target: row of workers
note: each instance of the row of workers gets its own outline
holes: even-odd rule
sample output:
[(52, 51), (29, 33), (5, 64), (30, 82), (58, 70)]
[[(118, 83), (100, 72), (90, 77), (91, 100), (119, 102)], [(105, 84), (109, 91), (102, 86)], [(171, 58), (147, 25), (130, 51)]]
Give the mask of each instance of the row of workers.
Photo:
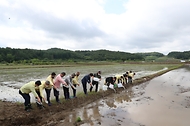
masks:
[[(80, 72), (72, 73), (74, 74), (68, 75), (64, 80), (63, 78), (66, 74), (67, 73), (63, 72), (57, 75), (53, 72), (52, 74), (47, 77), (45, 81), (41, 81), (39, 80), (35, 82), (32, 81), (22, 86), (19, 90), (19, 94), (23, 97), (25, 101), (24, 102), (25, 109), (26, 111), (30, 111), (32, 109), (30, 99), (30, 95), (28, 94), (32, 92), (35, 97), (39, 107), (42, 107), (42, 101), (47, 102), (50, 107), (51, 105), (50, 97), (51, 91), (52, 87), (53, 88), (53, 92), (57, 103), (60, 103), (59, 95), (62, 88), (63, 90), (64, 96), (66, 100), (69, 99), (70, 99), (69, 88), (70, 87), (72, 88), (73, 92), (73, 97), (76, 98), (76, 87), (77, 85), (80, 86), (79, 79)], [(98, 72), (94, 74), (92, 73), (85, 75), (81, 80), (82, 85), (83, 89), (85, 95), (87, 95), (87, 83), (91, 84), (90, 85), (90, 91), (92, 91), (92, 90), (95, 85), (95, 89), (96, 93), (98, 90), (98, 86), (99, 82), (101, 79), (101, 71), (98, 71)], [(109, 84), (122, 82), (123, 83), (129, 82), (129, 79), (127, 79), (131, 77), (129, 73), (125, 72), (127, 73), (120, 76), (112, 77), (108, 77), (105, 79), (105, 83)], [(47, 101), (44, 96), (44, 95), (43, 90), (45, 90), (47, 97), (46, 95)], [(111, 78), (113, 79), (108, 79)]]
[(112, 84), (112, 85), (121, 83), (122, 84), (129, 84), (127, 83), (132, 84), (133, 78), (134, 80), (135, 73), (131, 71), (128, 71), (122, 75), (116, 75), (113, 77), (106, 77), (105, 79), (105, 83), (103, 83), (109, 87), (110, 84)]
[[(50, 97), (51, 91), (52, 87), (53, 88), (53, 92), (57, 103), (60, 103), (59, 94), (60, 94), (60, 90), (63, 89), (65, 99), (70, 99), (69, 88), (70, 86), (73, 90), (73, 97), (76, 98), (76, 88), (77, 84), (78, 86), (80, 85), (78, 77), (79, 77), (80, 73), (81, 72), (77, 72), (67, 76), (65, 79), (63, 78), (66, 74), (67, 73), (63, 72), (59, 74), (58, 73), (57, 77), (54, 71), (52, 74), (47, 77), (45, 81), (39, 81), (41, 80), (35, 81), (37, 82), (32, 81), (28, 83), (23, 85), (19, 90), (19, 94), (24, 98), (24, 103), (25, 109), (26, 111), (30, 111), (32, 109), (30, 99), (30, 95), (28, 94), (32, 92), (35, 98), (36, 98), (36, 102), (39, 107), (42, 107), (42, 101), (47, 102), (50, 107), (51, 105)], [(96, 87), (95, 91), (97, 92), (98, 88), (98, 84), (99, 82), (91, 80), (95, 77), (101, 79), (101, 71), (98, 71), (98, 72), (94, 74), (92, 73), (89, 74), (84, 76), (81, 81), (82, 83), (84, 93), (87, 95), (87, 83), (91, 84), (90, 91), (92, 91), (94, 84)], [(47, 100), (45, 99), (43, 91), (45, 89)]]

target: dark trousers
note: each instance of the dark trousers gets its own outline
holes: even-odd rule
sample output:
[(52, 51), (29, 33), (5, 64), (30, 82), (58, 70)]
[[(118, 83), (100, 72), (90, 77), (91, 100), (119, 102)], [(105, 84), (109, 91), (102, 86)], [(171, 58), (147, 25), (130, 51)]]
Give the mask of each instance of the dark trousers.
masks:
[(118, 84), (123, 82), (123, 79), (118, 79)]
[(109, 87), (110, 84), (113, 84), (114, 86), (115, 80), (114, 82), (113, 77), (107, 77), (105, 80), (105, 84)]
[[(76, 88), (75, 90), (72, 86), (73, 92), (73, 97), (76, 97)], [(76, 86), (76, 84), (72, 84), (74, 85), (75, 88)]]
[(91, 85), (90, 89), (90, 93), (91, 92), (94, 86), (95, 84), (96, 88), (95, 86), (95, 92), (99, 91), (98, 90), (98, 85), (99, 83), (95, 81), (92, 82), (93, 87)]
[(30, 105), (30, 95), (28, 94), (22, 93), (19, 89), (19, 94), (23, 97), (25, 101), (24, 104), (26, 106)]
[(36, 91), (36, 94), (37, 92), (39, 99), (40, 97), (40, 99), (42, 103), (42, 98), (40, 94), (40, 91)]
[(53, 88), (55, 99), (56, 97), (56, 102), (57, 102), (61, 101), (59, 99), (59, 91), (58, 91), (54, 88)]
[(82, 81), (83, 88), (84, 94), (87, 94), (87, 82)]
[[(40, 98), (41, 102), (42, 102), (42, 98), (40, 94), (40, 91), (37, 90), (36, 93), (37, 93), (39, 98)], [(41, 109), (42, 109), (42, 105), (36, 102), (37, 106)]]
[(128, 79), (128, 83), (131, 84), (132, 84), (132, 77), (129, 76)]
[(64, 95), (65, 99), (70, 99), (69, 88), (68, 88), (64, 86), (63, 87)]
[(49, 104), (50, 102), (50, 97), (51, 89), (45, 89), (47, 97), (47, 100)]

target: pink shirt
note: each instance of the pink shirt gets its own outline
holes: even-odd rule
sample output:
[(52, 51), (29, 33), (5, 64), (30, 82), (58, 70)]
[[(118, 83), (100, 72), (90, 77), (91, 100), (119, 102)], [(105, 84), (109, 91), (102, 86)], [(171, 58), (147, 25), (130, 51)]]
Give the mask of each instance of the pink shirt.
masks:
[(56, 88), (60, 88), (60, 84), (63, 83), (61, 84), (65, 84), (65, 82), (61, 76), (60, 77), (60, 73), (59, 76), (58, 74), (54, 80), (54, 84)]

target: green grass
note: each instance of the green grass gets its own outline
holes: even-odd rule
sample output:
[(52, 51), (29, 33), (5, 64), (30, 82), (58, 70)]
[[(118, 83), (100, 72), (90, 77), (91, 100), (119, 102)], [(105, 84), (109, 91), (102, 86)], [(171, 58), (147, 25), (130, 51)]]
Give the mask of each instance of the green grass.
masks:
[(80, 117), (77, 117), (76, 122), (81, 122), (82, 121)]

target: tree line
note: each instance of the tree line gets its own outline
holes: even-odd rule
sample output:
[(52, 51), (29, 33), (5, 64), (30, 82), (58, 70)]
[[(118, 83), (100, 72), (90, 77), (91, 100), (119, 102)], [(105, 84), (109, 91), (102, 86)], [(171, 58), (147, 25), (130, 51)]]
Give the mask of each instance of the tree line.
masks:
[(186, 51), (182, 52), (172, 51), (174, 52), (170, 52), (168, 55), (168, 57), (177, 58), (175, 59), (189, 60), (190, 58), (190, 51)]
[(124, 52), (114, 51), (103, 50), (89, 51), (88, 50), (84, 51), (73, 51), (62, 49), (57, 48), (53, 48), (45, 50), (27, 49), (18, 49), (12, 48), (6, 47), (8, 48), (0, 48), (0, 62), (9, 63), (16, 62), (20, 63), (21, 62), (31, 63), (35, 61), (46, 61), (50, 62), (57, 61), (71, 61), (75, 62), (80, 61), (130, 61), (130, 60), (134, 61), (143, 60), (143, 57), (137, 54), (133, 54)]
[[(132, 53), (116, 51), (102, 50), (80, 50), (74, 51), (57, 48), (52, 48), (45, 50), (30, 49), (26, 48), (24, 49), (20, 49), (5, 47), (7, 48), (0, 48), (0, 63), (34, 63), (39, 62), (50, 63), (54, 64), (55, 62), (59, 63), (63, 61), (73, 62), (86, 61), (120, 61), (124, 62), (125, 61), (142, 61), (148, 58), (153, 59), (164, 56), (163, 54), (158, 52), (144, 53)], [(182, 55), (178, 53), (180, 52), (173, 52), (168, 54), (168, 56), (182, 59), (189, 56), (190, 52), (187, 53), (187, 55)]]

